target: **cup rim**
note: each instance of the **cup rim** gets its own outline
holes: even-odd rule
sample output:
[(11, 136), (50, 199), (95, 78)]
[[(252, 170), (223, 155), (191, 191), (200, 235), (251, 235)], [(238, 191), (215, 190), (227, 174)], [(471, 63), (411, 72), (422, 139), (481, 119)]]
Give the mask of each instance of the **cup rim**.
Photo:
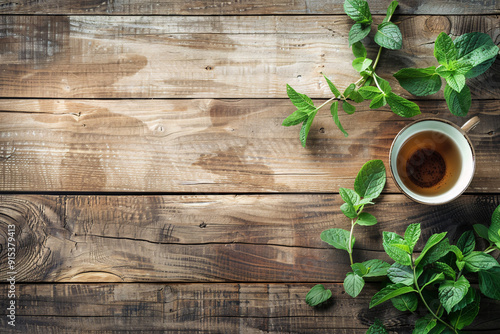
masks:
[[(393, 180), (397, 187), (405, 196), (414, 201), (421, 204), (430, 205), (441, 205), (449, 203), (453, 201), (462, 195), (468, 188), (472, 181), (475, 174), (476, 164), (476, 157), (474, 147), (468, 135), (462, 128), (450, 121), (443, 119), (435, 117), (426, 117), (412, 122), (401, 129), (398, 133), (394, 138), (391, 145), (389, 153), (389, 167)], [(472, 176), (468, 181), (466, 185), (461, 191), (451, 198), (445, 201), (437, 203), (427, 202), (422, 201), (410, 196), (407, 192), (403, 190), (399, 183), (397, 182), (391, 161), (392, 153), (396, 140), (400, 135), (410, 127), (414, 125), (424, 121), (435, 121), (447, 124), (453, 127), (461, 133), (465, 138), (470, 148), (472, 155), (473, 167), (472, 172)]]

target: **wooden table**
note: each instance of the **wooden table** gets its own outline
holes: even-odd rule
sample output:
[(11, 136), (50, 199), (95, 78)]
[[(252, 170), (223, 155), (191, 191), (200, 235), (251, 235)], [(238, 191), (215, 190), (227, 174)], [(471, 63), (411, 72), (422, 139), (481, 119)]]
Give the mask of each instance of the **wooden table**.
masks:
[[(319, 72), (333, 78), (341, 89), (356, 76), (346, 38), (352, 22), (343, 12), (341, 0), (211, 1), (70, 0), (0, 1), (0, 275), (1, 281), (0, 332), (39, 333), (115, 333), (128, 331), (183, 333), (364, 333), (378, 316), (393, 333), (410, 333), (416, 318), (383, 305), (369, 310), (368, 302), (380, 285), (371, 282), (356, 300), (345, 294), (341, 283), (350, 269), (347, 253), (334, 249), (319, 239), (320, 232), (331, 227), (349, 228), (349, 222), (340, 211), (339, 187), (352, 187), (358, 169), (369, 159), (382, 159), (387, 167), (390, 143), (401, 128), (413, 120), (396, 117), (387, 107), (372, 112), (364, 102), (355, 114), (339, 116), (350, 137), (346, 138), (335, 126), (327, 109), (316, 117), (305, 149), (299, 144), (298, 129), (281, 127), (281, 121), (295, 109), (286, 97), (285, 83), (321, 102), (331, 95)], [(369, 211), (378, 217), (379, 225), (356, 229), (355, 259), (384, 258), (380, 232), (387, 230), (402, 234), (409, 223), (422, 223), (424, 237), (446, 230), (452, 242), (475, 223), (489, 224), (491, 213), (500, 201), (500, 59), (484, 75), (469, 81), (474, 101), (468, 116), (479, 115), (482, 123), (469, 134), (477, 151), (477, 172), (465, 195), (446, 206), (425, 206), (409, 201), (398, 191), (390, 175), (383, 194)], [(437, 116), (461, 125), (467, 120), (449, 114), (441, 93), (420, 100), (403, 91), (391, 75), (401, 68), (434, 66), (433, 41), (442, 30), (454, 36), (473, 31), (487, 32), (497, 44), (500, 40), (499, 1), (402, 1), (395, 17), (405, 38), (401, 51), (384, 51), (377, 71), (402, 95), (417, 102), (425, 116)], [(8, 225), (15, 225), (16, 253), (16, 329), (7, 324), (8, 289), (7, 242)], [(500, 332), (500, 303), (483, 297), (480, 314), (471, 331), (492, 334)], [(313, 309), (303, 302), (307, 291), (318, 282), (332, 290), (334, 299), (327, 308)], [(389, 1), (369, 1), (376, 22), (381, 22)], [(368, 44), (368, 53), (375, 54), (376, 45)]]

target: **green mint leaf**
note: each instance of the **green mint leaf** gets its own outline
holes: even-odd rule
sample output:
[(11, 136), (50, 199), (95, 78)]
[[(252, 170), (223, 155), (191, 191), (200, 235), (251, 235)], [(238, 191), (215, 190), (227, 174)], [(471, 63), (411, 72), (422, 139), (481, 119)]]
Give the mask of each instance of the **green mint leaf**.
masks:
[(395, 308), (403, 312), (408, 311), (415, 312), (418, 306), (418, 298), (416, 293), (408, 293), (392, 298), (391, 301), (392, 303)]
[(455, 312), (463, 309), (469, 304), (473, 302), (476, 296), (476, 290), (473, 288), (469, 288), (469, 289), (465, 297), (456, 305), (452, 308), (452, 312)]
[(416, 115), (420, 114), (419, 106), (415, 103), (397, 95), (391, 92), (386, 96), (387, 102), (388, 103), (392, 111), (396, 114), (403, 117), (412, 117)]
[(355, 91), (356, 87), (357, 86), (353, 83), (351, 83), (345, 90), (343, 95), (344, 95), (345, 98), (348, 98), (350, 94), (354, 91)]
[(357, 205), (360, 200), (360, 197), (354, 190), (340, 187), (342, 188), (339, 188), (339, 193), (341, 197), (347, 204), (351, 204), (352, 206)]
[(398, 263), (394, 263), (387, 271), (387, 275), (390, 280), (395, 284), (399, 283), (403, 284), (407, 286), (411, 286), (412, 285), (414, 281), (414, 277), (412, 268), (410, 266), (402, 265)]
[(475, 246), (475, 240), (474, 233), (470, 230), (463, 233), (457, 242), (457, 247), (461, 250), (463, 255), (466, 256), (468, 255), (474, 250)]
[(474, 296), (473, 301), (458, 311), (454, 312), (449, 315), (449, 319), (452, 326), (457, 329), (460, 330), (466, 326), (470, 325), (474, 320), (479, 313), (480, 303), (480, 294), (474, 291), (476, 290), (472, 288), (468, 290), (474, 292)]
[(371, 325), (366, 333), (367, 334), (388, 334), (387, 330), (386, 329), (383, 325), (381, 321), (377, 318), (376, 317), (374, 324)]
[(385, 95), (381, 93), (381, 94), (375, 97), (370, 104), (370, 109), (377, 109), (387, 104), (387, 101)]
[(374, 73), (374, 78), (375, 78), (378, 85), (382, 92), (387, 95), (388, 94), (393, 91), (392, 90), (392, 89), (389, 83), (389, 82), (375, 74)]
[(346, 292), (348, 294), (352, 297), (357, 297), (362, 290), (364, 286), (365, 282), (364, 282), (363, 278), (356, 274), (351, 272), (348, 272), (344, 281), (343, 285)]
[(456, 263), (456, 265), (459, 271), (463, 270), (463, 269), (465, 266), (465, 261), (459, 260), (457, 260)]
[(402, 237), (393, 232), (389, 232), (383, 231), (383, 246), (385, 251), (393, 260), (402, 265), (406, 265), (407, 266), (411, 265), (411, 258), (409, 254), (404, 250), (395, 245), (403, 245), (404, 241)]
[(343, 110), (348, 114), (352, 114), (354, 113), (356, 109), (355, 106), (351, 105), (351, 104), (345, 101), (344, 101), (342, 105)]
[(303, 110), (296, 110), (296, 111), (286, 118), (282, 123), (283, 126), (293, 126), (302, 123), (307, 120), (308, 116), (307, 112)]
[(406, 294), (412, 292), (417, 292), (411, 287), (409, 287), (402, 284), (393, 284), (387, 286), (375, 294), (370, 301), (369, 308), (376, 306), (390, 299), (400, 295)]
[(371, 86), (362, 86), (364, 87), (360, 87), (358, 91), (362, 95), (364, 99), (372, 99), (381, 94), (382, 93), (377, 87)]
[(442, 273), (434, 273), (427, 282), (424, 283), (421, 288), (422, 289), (427, 286), (436, 283), (437, 281), (441, 281), (445, 279), (445, 275)]
[(458, 260), (462, 260), (464, 257), (462, 252), (458, 247), (454, 245), (450, 245), (450, 251), (454, 253), (455, 253), (456, 257)]
[(447, 264), (442, 262), (435, 262), (432, 264), (432, 268), (443, 273), (443, 274), (451, 279), (455, 280), (456, 278), (456, 274), (454, 269)]
[(410, 93), (416, 96), (425, 96), (429, 95), (434, 94), (440, 90), (441, 86), (441, 80), (440, 76), (436, 72), (436, 68), (434, 66), (423, 69), (405, 68), (400, 70), (393, 75), (398, 81), (400, 85)]
[(404, 243), (393, 243), (389, 244), (393, 247), (394, 247), (398, 248), (402, 250), (406, 253), (410, 255), (412, 254), (410, 247), (405, 243), (407, 242), (402, 242)]
[[(343, 229), (337, 228), (333, 228), (328, 230), (323, 231), (320, 236), (321, 240), (329, 244), (338, 249), (349, 251), (349, 239), (350, 235), (349, 231)], [(351, 249), (354, 244), (355, 239), (353, 235), (351, 243)]]
[(386, 262), (378, 259), (367, 260), (361, 263), (368, 269), (368, 273), (363, 276), (365, 277), (378, 277), (385, 276), (387, 275), (387, 271), (390, 266), (391, 265)]
[(368, 268), (362, 263), (355, 263), (351, 265), (351, 269), (352, 268), (354, 273), (357, 275), (362, 277), (368, 273)]
[(291, 86), (287, 84), (287, 94), (291, 101), (297, 108), (297, 109), (301, 110), (310, 114), (316, 110), (316, 107), (315, 107), (313, 102), (312, 101), (307, 95), (296, 92)]
[[(485, 72), (494, 62), (498, 53), (498, 48), (488, 34), (476, 32), (464, 34), (458, 37), (453, 41), (457, 49), (457, 58), (462, 62), (470, 62), (474, 67), (466, 73), (466, 78), (473, 78)], [(481, 61), (483, 57), (485, 58), (492, 57)], [(495, 47), (497, 48), (495, 52)]]
[(392, 1), (390, 5), (388, 6), (387, 11), (386, 17), (383, 20), (383, 22), (389, 22), (396, 9), (398, 5), (398, 1)]
[(425, 257), (427, 253), (433, 246), (437, 245), (440, 241), (444, 239), (446, 235), (446, 232), (442, 232), (444, 233), (436, 234), (432, 235), (427, 241), (427, 242), (418, 258), (415, 261), (415, 266), (418, 266), (420, 262)]
[(412, 253), (414, 247), (418, 241), (420, 237), (421, 233), (421, 227), (419, 223), (413, 223), (415, 224), (410, 224), (407, 228), (404, 235), (404, 238), (406, 242), (410, 248)]
[(462, 74), (464, 75), (470, 71), (473, 67), (470, 63), (467, 62), (460, 59), (454, 62), (453, 61), (453, 66), (457, 74)]
[(480, 237), (484, 239), (489, 240), (488, 235), (488, 229), (485, 225), (479, 224), (474, 224), (473, 227), (475, 231), (478, 235)]
[(448, 253), (451, 249), (448, 238), (445, 238), (437, 244), (427, 251), (427, 252), (424, 258), (422, 259), (420, 264), (423, 266), (433, 263), (440, 259)]
[(457, 116), (461, 116), (462, 117), (466, 116), (469, 110), (472, 103), (472, 99), (471, 96), (470, 91), (467, 85), (464, 86), (462, 90), (458, 93), (448, 85), (446, 85), (444, 91), (444, 96), (448, 107), (451, 113)]
[(328, 300), (332, 296), (332, 292), (330, 290), (326, 290), (324, 286), (321, 284), (317, 284), (319, 285), (316, 285), (312, 288), (310, 290), (307, 294), (305, 299), (307, 304), (314, 307)]
[(332, 81), (323, 74), (324, 77), (327, 82), (328, 85), (331, 91), (337, 99), (341, 94), (340, 91), (336, 88)]
[(317, 112), (317, 110), (312, 113), (311, 113), (306, 121), (304, 121), (301, 129), (299, 135), (300, 140), (303, 147), (307, 146), (306, 145), (307, 137), (311, 126), (315, 116)]
[(353, 55), (357, 58), (361, 57), (365, 57), (367, 56), (367, 52), (365, 47), (364, 46), (361, 42), (357, 42), (352, 44), (352, 49)]
[(496, 243), (500, 242), (500, 233), (499, 235), (500, 227), (500, 206), (498, 206), (494, 211), (492, 215), (491, 222), (491, 224), (488, 230), (488, 237), (491, 242)]
[(448, 65), (452, 61), (457, 59), (457, 49), (450, 36), (443, 32), (438, 35), (438, 36), (435, 42), (434, 55), (438, 62), (443, 65)]
[(479, 286), (482, 293), (486, 296), (493, 299), (500, 300), (500, 267), (494, 267), (488, 270), (479, 272)]
[(427, 334), (428, 333), (436, 326), (437, 322), (436, 318), (429, 314), (427, 314), (427, 315), (423, 317), (418, 319), (415, 323), (415, 328), (413, 333), (423, 334)]
[(371, 65), (373, 61), (370, 59), (364, 57), (360, 57), (353, 60), (352, 65), (352, 66), (356, 71), (360, 72), (364, 71)]
[(338, 101), (334, 101), (331, 105), (330, 109), (334, 122), (344, 135), (346, 137), (348, 137), (348, 134), (344, 129), (340, 122), (338, 115)]
[(449, 280), (445, 281), (440, 285), (438, 289), (439, 293), (439, 299), (441, 303), (447, 312), (450, 313), (453, 307), (461, 301), (467, 293), (470, 286), (469, 281), (464, 277), (466, 276), (461, 276), (457, 281), (453, 281)]
[(400, 30), (398, 26), (391, 22), (384, 22), (378, 25), (377, 32), (374, 37), (374, 41), (379, 45), (383, 47), (388, 49), (395, 50), (401, 49), (402, 45), (402, 35)]
[(345, 216), (351, 219), (353, 219), (357, 217), (357, 212), (353, 205), (349, 203), (343, 203), (340, 208), (342, 212), (343, 212)]
[(371, 25), (369, 24), (355, 23), (351, 28), (349, 32), (348, 41), (350, 46), (360, 41), (366, 37), (370, 33), (371, 29)]
[(447, 84), (457, 92), (459, 93), (464, 87), (465, 85), (465, 76), (462, 74), (456, 74), (456, 73), (447, 77), (446, 80)]
[(444, 65), (441, 65), (436, 68), (436, 73), (443, 78), (445, 78), (445, 79), (456, 73), (456, 71), (448, 68), (448, 67)]
[[(364, 100), (362, 96), (356, 91), (356, 85), (353, 83), (349, 85), (344, 92), (344, 96), (345, 98), (349, 98), (355, 102), (358, 103), (362, 102)], [(355, 111), (350, 112), (346, 111), (346, 112), (351, 114)]]
[(483, 270), (488, 270), (494, 267), (499, 265), (496, 259), (490, 255), (483, 252), (473, 251), (468, 255), (464, 257), (465, 267), (468, 270), (472, 272), (477, 272)]
[(357, 224), (364, 226), (371, 226), (377, 224), (377, 219), (372, 215), (366, 212), (362, 212), (358, 215), (358, 219), (356, 221)]
[(381, 193), (385, 185), (386, 181), (386, 170), (384, 165), (381, 160), (370, 160), (364, 164), (358, 173), (355, 180), (354, 185), (354, 189), (361, 197), (366, 198), (374, 199), (378, 197)]
[(364, 198), (360, 200), (356, 206), (355, 204), (355, 208), (358, 209), (358, 208), (367, 204), (375, 204), (373, 203), (371, 198)]
[(368, 3), (364, 0), (345, 0), (344, 5), (344, 10), (347, 15), (352, 19), (358, 23), (367, 24), (372, 23), (372, 17), (370, 12)]

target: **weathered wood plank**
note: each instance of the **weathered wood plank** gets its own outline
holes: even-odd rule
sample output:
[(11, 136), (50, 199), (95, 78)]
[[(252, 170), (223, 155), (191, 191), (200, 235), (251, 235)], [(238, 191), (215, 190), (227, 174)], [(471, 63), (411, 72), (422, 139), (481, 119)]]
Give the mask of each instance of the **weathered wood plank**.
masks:
[[(56, 284), (32, 285), (18, 284), (18, 306), (15, 330), (9, 331), (6, 314), (7, 298), (0, 299), (0, 325), (5, 333), (116, 333), (124, 331), (142, 333), (187, 333), (326, 333), (361, 334), (379, 317), (392, 333), (410, 333), (417, 316), (397, 311), (388, 303), (368, 310), (369, 299), (378, 290), (376, 284), (367, 284), (359, 297), (353, 298), (344, 293), (342, 284), (325, 284), (333, 292), (333, 301), (326, 307), (318, 309), (307, 306), (303, 299), (313, 284), (104, 284)], [(499, 301), (483, 298), (479, 315), (468, 329), (485, 333), (497, 333), (500, 329), (498, 315)], [(5, 284), (0, 291), (6, 293)]]
[[(105, 98), (286, 98), (285, 83), (312, 97), (325, 98), (331, 95), (320, 73), (330, 75), (342, 89), (359, 77), (351, 67), (353, 56), (346, 40), (353, 20), (345, 16), (212, 16), (206, 17), (119, 16), (0, 16), (0, 97)], [(395, 91), (407, 95), (392, 78), (392, 74), (401, 68), (410, 66), (425, 67), (437, 64), (433, 56), (433, 41), (442, 30), (455, 36), (470, 31), (485, 31), (496, 41), (500, 34), (500, 21), (496, 15), (482, 16), (430, 16), (402, 17), (400, 25), (404, 38), (403, 50), (385, 52), (377, 70), (379, 74), (392, 82)], [(500, 95), (499, 60), (487, 73), (470, 81), (473, 97), (483, 99), (496, 99)], [(376, 55), (377, 45), (371, 44), (367, 46), (372, 57)], [(433, 98), (443, 98), (438, 94)]]
[[(341, 114), (340, 120), (350, 135), (347, 139), (335, 126), (328, 111), (324, 110), (315, 118), (305, 150), (300, 146), (298, 127), (286, 128), (281, 126), (281, 121), (295, 109), (288, 100), (129, 100), (117, 101), (85, 100), (0, 100), (0, 191), (83, 191), (215, 192), (337, 192), (340, 187), (352, 187), (357, 171), (369, 159), (382, 159), (388, 167), (388, 154), (392, 140), (402, 127), (412, 121), (385, 111), (370, 111), (367, 104), (363, 104), (354, 115)], [(469, 192), (500, 193), (499, 155), (500, 145), (500, 100), (478, 100), (473, 102), (470, 115), (479, 115), (482, 121), (470, 134), (477, 153), (477, 170)], [(450, 114), (444, 101), (418, 101), (424, 115), (441, 117), (462, 125), (466, 120)], [(386, 192), (399, 192), (389, 176)]]
[[(38, 1), (20, 0), (16, 1), (8, 0), (0, 0), (0, 14), (84, 14), (127, 15), (233, 15), (320, 14), (344, 14), (343, 6), (344, 0), (325, 1), (321, 0), (277, 0), (273, 1), (261, 0), (244, 1), (180, 0), (161, 0), (153, 2), (146, 2), (138, 0), (115, 0), (111, 1), (93, 0), (76, 1), (64, 0), (44, 0)], [(454, 14), (489, 14), (500, 13), (500, 6), (496, 0), (483, 1), (457, 0), (453, 1), (439, 0), (411, 0), (400, 2), (398, 13), (411, 14), (447, 15)], [(369, 1), (371, 13), (385, 14), (386, 9), (391, 0)]]
[[(7, 241), (7, 224), (15, 225), (17, 244), (16, 267), (18, 282), (215, 282), (342, 282), (350, 269), (347, 253), (333, 248), (321, 241), (318, 235), (327, 228), (349, 228), (349, 220), (340, 212), (341, 198), (337, 195), (277, 195), (229, 195), (163, 196), (65, 196), (5, 195), (0, 197), (0, 236)], [(382, 251), (381, 231), (393, 231), (402, 235), (409, 223), (422, 223), (423, 239), (434, 233), (447, 231), (449, 238), (454, 244), (460, 235), (477, 223), (489, 224), (493, 210), (500, 202), (499, 196), (479, 196), (465, 195), (453, 203), (436, 207), (424, 206), (410, 201), (402, 195), (382, 195), (377, 205), (366, 210), (378, 217), (379, 223), (372, 227), (357, 227), (355, 231), (356, 240), (354, 257), (359, 261), (375, 258), (382, 258), (392, 262)], [(0, 279), (4, 282), (8, 274), (5, 251), (0, 259)], [(484, 243), (478, 241), (478, 247), (485, 247)], [(421, 241), (416, 249), (424, 247)]]

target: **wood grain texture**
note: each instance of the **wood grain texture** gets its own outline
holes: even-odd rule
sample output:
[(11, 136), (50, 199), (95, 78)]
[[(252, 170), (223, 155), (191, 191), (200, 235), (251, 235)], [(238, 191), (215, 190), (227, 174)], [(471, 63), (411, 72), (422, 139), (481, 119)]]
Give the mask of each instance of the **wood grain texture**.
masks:
[[(353, 56), (346, 40), (353, 20), (345, 16), (175, 16), (8, 16), (0, 16), (0, 97), (106, 98), (286, 98), (285, 82), (291, 84), (296, 90), (317, 98), (330, 98), (331, 93), (320, 73), (330, 76), (342, 89), (358, 79), (358, 74), (351, 66)], [(437, 64), (433, 56), (433, 42), (440, 32), (444, 31), (454, 36), (473, 31), (487, 32), (498, 43), (500, 31), (500, 21), (497, 15), (479, 16), (412, 16), (400, 18), (400, 27), (404, 37), (403, 49), (396, 51), (385, 51), (377, 69), (378, 74), (390, 80), (396, 92), (409, 96), (396, 82), (392, 74), (404, 67), (425, 67)], [(500, 94), (500, 59), (486, 73), (469, 81), (473, 96), (478, 99), (496, 99)], [(374, 58), (378, 48), (372, 41), (368, 46), (369, 55)], [(443, 98), (441, 93), (428, 98)], [(380, 22), (383, 16), (377, 16), (375, 21)]]
[[(367, 308), (372, 295), (379, 290), (377, 284), (367, 284), (360, 296), (354, 299), (345, 294), (341, 284), (324, 284), (332, 291), (333, 299), (325, 308), (311, 308), (303, 301), (312, 284), (230, 284), (70, 284), (18, 285), (19, 304), (23, 306), (18, 312), (15, 330), (7, 333), (117, 333), (121, 332), (148, 333), (300, 333), (324, 333), (359, 334), (364, 333), (376, 318), (380, 318), (391, 334), (410, 334), (417, 316), (398, 311), (388, 302), (372, 309)], [(492, 334), (500, 331), (500, 324), (496, 311), (500, 305), (499, 301), (482, 298), (480, 312), (474, 323), (466, 329), (475, 332)], [(0, 301), (0, 327), (8, 329), (6, 313), (7, 300), (3, 297)], [(6, 292), (3, 285), (1, 292)]]
[[(384, 109), (372, 112), (364, 102), (354, 115), (341, 114), (340, 120), (350, 135), (346, 139), (334, 124), (328, 110), (321, 111), (313, 123), (306, 148), (301, 147), (298, 127), (285, 128), (280, 123), (295, 109), (288, 100), (126, 100), (122, 101), (80, 100), (0, 100), (0, 191), (176, 192), (337, 192), (340, 187), (352, 187), (357, 172), (365, 162), (371, 159), (382, 159), (387, 167), (389, 150), (393, 139), (400, 130), (414, 119), (404, 119)], [(470, 115), (479, 115), (482, 121), (470, 134), (477, 156), (477, 171), (468, 192), (489, 193), (500, 193), (499, 171), (500, 129), (500, 100), (478, 100), (473, 102)], [(423, 113), (422, 117), (437, 116), (462, 125), (466, 120), (451, 115), (444, 101), (418, 101)], [(388, 173), (386, 192), (399, 192)]]
[[(82, 14), (131, 15), (271, 15), (279, 14), (283, 15), (298, 14), (344, 14), (343, 6), (344, 0), (325, 1), (321, 0), (277, 0), (273, 1), (261, 0), (217, 1), (205, 0), (159, 0), (152, 2), (146, 2), (138, 0), (113, 0), (109, 1), (95, 0), (82, 0), (78, 1), (64, 0), (41, 0), (37, 1), (25, 0), (0, 0), (0, 14)], [(407, 1), (400, 1), (398, 13), (407, 14), (424, 14), (437, 15), (464, 14), (487, 14), (500, 13), (500, 6), (497, 1), (491, 0), (476, 1), (464, 0), (447, 1), (443, 0), (411, 0)], [(391, 0), (369, 1), (371, 13), (384, 14)]]
[[(16, 256), (17, 278), (19, 282), (253, 282), (342, 282), (350, 269), (347, 253), (333, 248), (320, 240), (319, 233), (329, 228), (349, 228), (349, 219), (343, 216), (339, 208), (342, 203), (339, 195), (277, 195), (227, 195), (165, 196), (65, 196), (5, 195), (0, 197), (1, 239), (6, 240), (8, 224), (15, 225), (18, 251)], [(402, 236), (409, 223), (422, 223), (422, 240), (434, 233), (446, 231), (451, 242), (455, 243), (463, 232), (471, 229), (473, 224), (490, 224), (492, 211), (500, 204), (499, 196), (464, 196), (452, 203), (436, 207), (425, 206), (412, 202), (401, 195), (383, 195), (376, 206), (365, 209), (378, 218), (379, 223), (372, 227), (357, 227), (354, 257), (359, 262), (377, 257), (393, 262), (383, 253), (381, 231), (394, 231)], [(4, 251), (0, 256), (0, 279), (5, 282), (7, 275), (7, 255)], [(485, 249), (484, 242), (478, 241), (478, 248)], [(423, 240), (415, 248), (423, 248)]]

